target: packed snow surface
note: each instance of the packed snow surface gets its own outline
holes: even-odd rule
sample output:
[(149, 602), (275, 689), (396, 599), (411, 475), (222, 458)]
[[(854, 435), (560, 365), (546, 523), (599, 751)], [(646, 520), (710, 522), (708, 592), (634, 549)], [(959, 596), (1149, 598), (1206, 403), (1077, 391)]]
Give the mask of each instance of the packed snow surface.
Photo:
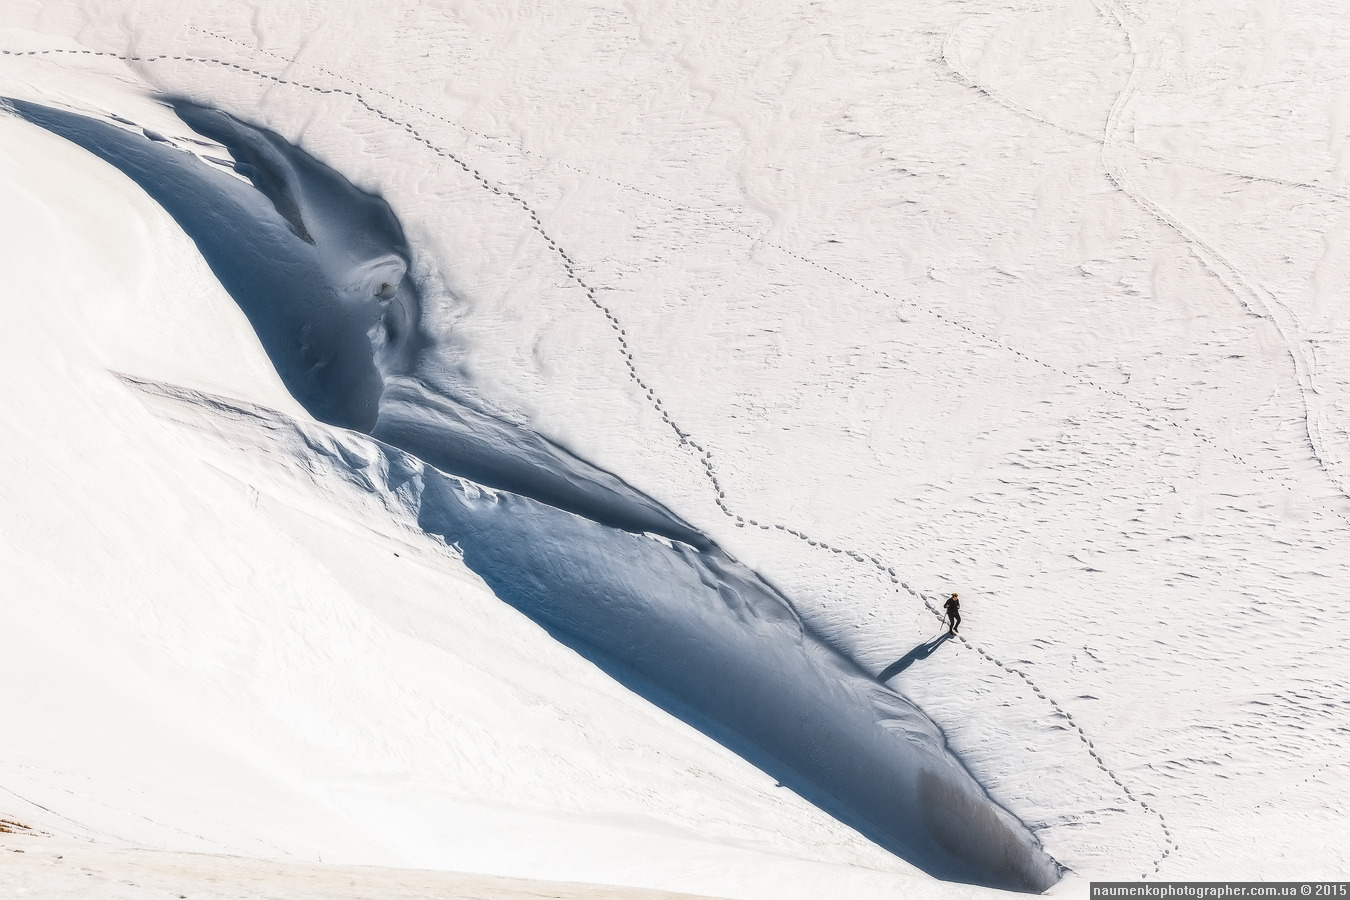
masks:
[[(938, 887), (660, 709), (673, 710), (763, 766), (753, 752), (669, 694), (631, 695), (585, 661), (603, 657), (547, 618), (547, 590), (524, 602), (532, 565), (585, 580), (599, 535), (645, 560), (721, 554), (791, 614), (775, 621), (753, 602), (741, 623), (798, 630), (840, 680), (920, 710), (963, 773), (1070, 872), (1058, 892), (1095, 878), (1318, 878), (1346, 873), (1346, 566), (1350, 510), (1350, 375), (1345, 313), (1350, 265), (1350, 26), (1336, 3), (813, 3), (417, 4), (245, 7), (128, 2), (5, 4), (0, 95), (93, 122), (148, 154), (188, 154), (277, 238), (193, 226), (131, 173), (18, 118), (0, 118), (10, 279), (5, 342), (4, 650), (14, 672), (0, 697), (0, 816), (58, 817), (71, 832), (181, 849), (425, 866), (747, 896)], [(294, 310), (328, 272), (323, 303), (349, 293), (348, 319), (260, 325), (237, 286), (279, 267), (223, 272), (208, 237), (241, 242), (222, 256), (296, 249)], [(281, 190), (292, 144), (357, 186), (345, 195)], [(469, 512), (558, 553), (555, 566), (467, 525)], [(952, 589), (963, 596), (963, 635), (938, 642), (937, 608)], [(304, 207), (370, 211), (356, 242)], [(790, 778), (784, 782), (874, 838), (870, 829)], [(757, 643), (744, 672), (779, 663)], [(432, 458), (446, 432), (466, 436), (451, 455)], [(811, 695), (789, 676), (780, 703)], [(931, 790), (919, 809), (959, 807)], [(321, 353), (278, 362), (279, 345)], [(732, 658), (749, 651), (713, 627)]]

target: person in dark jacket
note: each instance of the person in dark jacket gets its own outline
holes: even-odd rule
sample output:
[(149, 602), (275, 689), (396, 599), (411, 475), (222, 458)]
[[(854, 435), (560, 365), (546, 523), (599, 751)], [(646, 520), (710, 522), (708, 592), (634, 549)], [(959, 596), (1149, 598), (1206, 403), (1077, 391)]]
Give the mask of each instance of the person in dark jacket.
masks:
[(960, 605), (957, 593), (952, 593), (944, 605), (949, 623), (949, 633), (953, 634), (957, 633), (961, 621), (960, 610)]

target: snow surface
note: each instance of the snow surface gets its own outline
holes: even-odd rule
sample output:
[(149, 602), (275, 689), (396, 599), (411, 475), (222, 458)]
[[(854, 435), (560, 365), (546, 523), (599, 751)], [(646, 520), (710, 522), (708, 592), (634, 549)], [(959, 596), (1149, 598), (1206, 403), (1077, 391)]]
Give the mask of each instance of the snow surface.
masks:
[(49, 900), (137, 900), (148, 896), (205, 900), (232, 900), (264, 896), (272, 900), (365, 900), (372, 897), (425, 898), (448, 900), (491, 898), (514, 900), (690, 900), (693, 895), (626, 887), (607, 887), (574, 883), (543, 882), (423, 870), (402, 870), (317, 863), (282, 863), (244, 858), (102, 846), (44, 836), (40, 842), (14, 840), (5, 862), (5, 885), (14, 896), (34, 895)]
[[(195, 107), (176, 110), (202, 131), (223, 136), (250, 181), (265, 190), (275, 209), (261, 210), (254, 190), (207, 168), (191, 154), (165, 148), (168, 140), (25, 102), (10, 101), (16, 114), (97, 154), (130, 176), (181, 223), (247, 314), (283, 378), (312, 414), (362, 422), (418, 459), (342, 432), (311, 429), (264, 408), (243, 406), (219, 397), (128, 379), (129, 385), (211, 412), (196, 426), (273, 435), (257, 448), (261, 455), (295, 457), (307, 471), (348, 480), (406, 518), (409, 526), (443, 538), (504, 599), (627, 684), (734, 748), (765, 771), (932, 875), (992, 885), (1039, 891), (1058, 880), (1059, 870), (1022, 826), (991, 802), (946, 748), (939, 730), (916, 707), (882, 686), (810, 631), (777, 591), (704, 539), (678, 540), (689, 527), (608, 474), (596, 471), (531, 434), (429, 388), (405, 389), (435, 350), (415, 351), (421, 321), (414, 292), (402, 283), (364, 278), (372, 260), (403, 259), (389, 212), (280, 139)], [(347, 402), (377, 369), (388, 380), (373, 416)], [(347, 208), (310, 199), (346, 196)], [(258, 239), (288, 249), (269, 255)]]
[(24, 258), (79, 262), (17, 270), (14, 290), (36, 302), (7, 333), (6, 382), (24, 387), (13, 403), (6, 506), (4, 655), (17, 678), (6, 682), (3, 747), (6, 817), (60, 837), (294, 860), (432, 867), (606, 883), (678, 885), (701, 893), (739, 896), (893, 889), (913, 872), (707, 739), (633, 696), (496, 599), (451, 549), (397, 523), (369, 494), (338, 481), (313, 490), (300, 459), (257, 457), (165, 421), (114, 373), (124, 370), (208, 388), (217, 380), (307, 419), (281, 386), (241, 314), (170, 219), (134, 185), (90, 166), (83, 151), (30, 125), (6, 117), (5, 172), (26, 172), (28, 188), (6, 179), (7, 245)]
[[(417, 4), (240, 7), (150, 2), (5, 4), (1, 93), (182, 134), (173, 112), (145, 99), (151, 87), (271, 128), (387, 200), (402, 224), (445, 382), (472, 385), (476, 402), (623, 480), (716, 542), (779, 589), (813, 633), (923, 707), (979, 782), (1072, 871), (1056, 892), (1077, 892), (1088, 878), (1327, 878), (1347, 872), (1345, 610), (1348, 452), (1345, 332), (1350, 26), (1335, 3), (855, 3), (531, 5)], [(306, 420), (194, 246), (148, 197), (106, 165), (29, 125), (0, 118), (9, 266), (3, 569), (6, 660), (0, 778), (20, 818), (37, 802), (95, 832), (158, 846), (418, 865), (734, 894), (972, 890), (926, 882), (683, 725), (632, 697), (503, 605), (450, 553), (383, 517), (360, 492), (277, 471), (278, 459), (167, 421), (113, 373), (233, 398)], [(938, 595), (961, 590), (967, 634), (934, 648)], [(542, 707), (516, 701), (508, 685), (549, 683)], [(554, 708), (582, 718), (562, 736), (542, 725)], [(449, 676), (448, 634), (473, 661)], [(547, 794), (528, 839), (506, 839)], [(472, 612), (438, 619), (448, 592)]]

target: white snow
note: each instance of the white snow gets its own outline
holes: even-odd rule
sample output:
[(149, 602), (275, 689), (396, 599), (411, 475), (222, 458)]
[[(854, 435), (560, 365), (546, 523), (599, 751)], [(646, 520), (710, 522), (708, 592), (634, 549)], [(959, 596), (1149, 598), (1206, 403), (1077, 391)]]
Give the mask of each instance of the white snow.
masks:
[[(151, 92), (185, 96), (275, 131), (389, 202), (405, 230), (431, 347), (425, 381), (451, 386), (655, 499), (779, 588), (808, 627), (874, 675), (922, 706), (991, 797), (1027, 824), (1070, 874), (1053, 892), (1081, 893), (1090, 878), (1334, 878), (1348, 871), (1345, 561), (1350, 512), (1350, 371), (1345, 363), (1350, 27), (1337, 3), (863, 3), (336, 4), (26, 3), (4, 0), (0, 94), (128, 122), (216, 159)], [(182, 231), (142, 190), (90, 154), (12, 116), (0, 116), (6, 278), (0, 654), (0, 814), (58, 836), (260, 858), (436, 868), (741, 896), (872, 896), (895, 890), (958, 896), (978, 890), (926, 879), (705, 737), (626, 691), (495, 597), (458, 557), (380, 499), (249, 430), (157, 401), (118, 375), (258, 407), (316, 429), (281, 384), (248, 323)], [(961, 591), (965, 634), (927, 653), (943, 591)], [(14, 835), (4, 845), (35, 851), (44, 837)]]

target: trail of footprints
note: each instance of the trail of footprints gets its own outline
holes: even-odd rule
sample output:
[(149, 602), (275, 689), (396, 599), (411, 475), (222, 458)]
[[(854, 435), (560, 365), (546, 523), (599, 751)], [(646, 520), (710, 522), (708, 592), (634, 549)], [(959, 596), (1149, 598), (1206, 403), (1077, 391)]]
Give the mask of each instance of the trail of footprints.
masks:
[(1291, 792), (1297, 791), (1319, 778), (1327, 769), (1344, 764), (1344, 760), (1335, 759), (1324, 762), (1321, 766), (1298, 782), (1286, 785), (1276, 792), (1252, 807), (1252, 812), (1264, 808), (1269, 809), (1276, 801), (1282, 799)]
[[(596, 289), (577, 272), (577, 263), (544, 228), (537, 211), (521, 195), (492, 183), (468, 162), (422, 135), (412, 124), (395, 119), (371, 103), (360, 92), (342, 88), (328, 88), (278, 76), (241, 64), (211, 57), (164, 54), (146, 56), (89, 50), (50, 49), (27, 51), (3, 50), (1, 56), (91, 55), (133, 62), (175, 61), (222, 66), (269, 81), (317, 93), (345, 95), (377, 117), (397, 127), (438, 156), (460, 167), (486, 190), (509, 199), (529, 217), (532, 227), (561, 261), (569, 279), (583, 289), (590, 303), (605, 317), (615, 334), (628, 373), (681, 444), (693, 451), (712, 487), (716, 506), (739, 526), (782, 532), (820, 550), (847, 557), (876, 569), (901, 590), (920, 600), (934, 617), (941, 621), (945, 618), (929, 598), (901, 580), (894, 569), (875, 556), (830, 544), (784, 524), (764, 522), (738, 514), (726, 503), (726, 492), (717, 471), (712, 452), (700, 444), (674, 420), (654, 388), (641, 377), (624, 328), (613, 311), (598, 299)], [(1074, 717), (1035, 683), (1025, 672), (1007, 665), (980, 646), (959, 635), (960, 643), (1002, 670), (1021, 679), (1042, 700), (1075, 730), (1093, 762), (1131, 801), (1158, 819), (1167, 847), (1153, 865), (1154, 874), (1173, 851), (1179, 849), (1162, 813), (1137, 796), (1105, 762)], [(1125, 400), (1150, 415), (1185, 431), (1186, 427), (1159, 416), (1139, 401), (1039, 360), (938, 311), (915, 307), (980, 339), (1067, 378)], [(779, 246), (783, 252), (862, 289), (900, 304), (915, 305)], [(1250, 467), (1244, 460), (1195, 431), (1193, 435)]]
[[(1153, 874), (1158, 874), (1162, 864), (1173, 852), (1179, 848), (1162, 812), (1156, 809), (1135, 794), (1107, 764), (1081, 726), (1053, 697), (1048, 696), (1030, 676), (1023, 671), (1009, 666), (979, 645), (958, 634), (957, 639), (991, 663), (1004, 671), (1017, 676), (1035, 693), (1036, 697), (1044, 701), (1075, 730), (1079, 739), (1085, 746), (1086, 751), (1100, 770), (1105, 773), (1129, 800), (1157, 818), (1166, 843), (1163, 853), (1153, 862)], [(943, 617), (936, 607), (925, 597), (921, 597), (926, 607), (941, 620)], [(1141, 877), (1147, 878), (1148, 873), (1141, 873)]]

